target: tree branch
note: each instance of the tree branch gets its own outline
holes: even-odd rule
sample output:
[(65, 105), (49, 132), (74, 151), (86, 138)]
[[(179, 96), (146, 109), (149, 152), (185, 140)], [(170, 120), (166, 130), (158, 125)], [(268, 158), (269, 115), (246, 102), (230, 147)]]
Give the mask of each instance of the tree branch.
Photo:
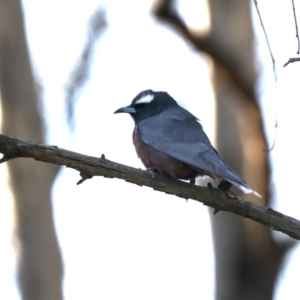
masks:
[(258, 205), (235, 196), (229, 195), (223, 191), (213, 188), (208, 188), (192, 185), (188, 183), (173, 179), (169, 179), (159, 175), (154, 178), (149, 172), (119, 164), (108, 160), (103, 156), (100, 158), (93, 157), (62, 149), (55, 146), (48, 146), (32, 142), (28, 142), (0, 135), (0, 153), (5, 155), (0, 159), (0, 163), (19, 157), (32, 158), (36, 160), (65, 166), (79, 171), (82, 177), (78, 184), (93, 176), (102, 176), (110, 178), (118, 178), (138, 185), (151, 187), (155, 190), (175, 195), (182, 198), (195, 200), (221, 211), (227, 211), (261, 223), (270, 227), (275, 230), (283, 232), (293, 238), (300, 240), (300, 221), (280, 213), (270, 208)]
[(282, 66), (285, 67), (289, 64), (291, 63), (298, 62), (300, 61), (300, 57), (296, 58), (291, 58)]
[(250, 99), (256, 99), (253, 86), (251, 80), (245, 77), (240, 64), (236, 59), (236, 55), (232, 54), (232, 49), (228, 49), (228, 46), (223, 44), (221, 40), (217, 38), (215, 34), (210, 33), (209, 35), (199, 35), (194, 31), (189, 29), (188, 27), (177, 12), (175, 8), (175, 0), (158, 0), (154, 2), (153, 10), (154, 16), (161, 21), (170, 26), (174, 30), (197, 50), (208, 54), (219, 64), (226, 70), (231, 78), (245, 95)]
[(272, 62), (274, 76), (276, 83), (277, 81), (277, 76), (275, 60), (272, 52), (268, 37), (263, 22), (258, 6), (258, 4), (257, 0), (253, 0), (259, 18), (264, 34), (267, 44), (269, 52)]
[(299, 38), (298, 27), (296, 13), (295, 7), (294, 0), (292, 0), (293, 12), (295, 24), (296, 34), (296, 36), (298, 44), (298, 48), (296, 53), (299, 54), (300, 52), (300, 40)]
[(68, 120), (73, 128), (74, 125), (74, 107), (77, 100), (79, 96), (79, 93), (87, 82), (90, 76), (93, 57), (96, 45), (107, 26), (104, 11), (99, 7), (94, 13), (90, 19), (88, 25), (88, 29), (87, 40), (85, 44), (81, 54), (75, 66), (70, 75), (69, 80), (65, 88)]

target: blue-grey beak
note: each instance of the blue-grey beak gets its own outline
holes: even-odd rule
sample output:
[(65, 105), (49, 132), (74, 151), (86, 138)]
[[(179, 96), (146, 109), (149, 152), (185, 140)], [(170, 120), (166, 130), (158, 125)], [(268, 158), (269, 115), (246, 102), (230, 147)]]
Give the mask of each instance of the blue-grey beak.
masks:
[(129, 106), (125, 106), (127, 107), (123, 107), (115, 111), (114, 114), (119, 113), (127, 113), (131, 114), (132, 113), (136, 113), (136, 111), (133, 107)]

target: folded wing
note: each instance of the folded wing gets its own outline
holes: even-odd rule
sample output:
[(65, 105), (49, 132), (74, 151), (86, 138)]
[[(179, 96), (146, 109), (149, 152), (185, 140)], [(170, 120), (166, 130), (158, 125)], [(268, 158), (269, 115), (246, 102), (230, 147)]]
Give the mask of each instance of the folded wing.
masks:
[(174, 158), (198, 169), (203, 170), (216, 175), (221, 178), (225, 179), (244, 191), (244, 192), (249, 193), (254, 192), (252, 188), (235, 172), (226, 164), (222, 161), (217, 152), (212, 146), (201, 125), (193, 115), (185, 113), (178, 115), (171, 114), (168, 111), (167, 113), (145, 119), (138, 124), (139, 133), (142, 139), (145, 143), (166, 154)]

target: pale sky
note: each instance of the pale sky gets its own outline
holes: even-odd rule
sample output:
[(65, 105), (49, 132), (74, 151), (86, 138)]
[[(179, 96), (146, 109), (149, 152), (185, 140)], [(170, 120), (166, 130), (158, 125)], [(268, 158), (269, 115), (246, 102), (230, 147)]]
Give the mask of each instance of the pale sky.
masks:
[[(108, 159), (135, 167), (144, 168), (136, 155), (131, 139), (133, 123), (128, 115), (112, 115), (116, 109), (129, 104), (134, 96), (143, 89), (165, 90), (200, 119), (207, 133), (213, 141), (214, 133), (214, 110), (213, 95), (209, 79), (209, 62), (195, 52), (176, 34), (156, 22), (149, 13), (152, 1), (148, 0), (117, 1), (23, 0), (29, 44), (35, 73), (44, 89), (45, 110), (48, 122), (48, 143), (92, 156), (100, 156), (103, 152)], [(194, 201), (188, 201), (123, 182), (119, 180), (96, 177), (78, 186), (79, 174), (73, 170), (62, 168), (53, 191), (54, 216), (65, 267), (64, 289), (65, 299), (201, 299), (214, 300), (214, 260), (208, 208)], [(277, 64), (278, 84), (274, 83), (270, 59), (257, 17), (254, 12), (254, 23), (258, 35), (257, 50), (261, 58), (262, 75), (259, 89), (266, 112), (266, 125), (271, 141), (275, 133), (274, 126), (276, 113), (279, 124), (276, 134), (276, 146), (272, 154), (274, 163), (274, 189), (278, 192), (273, 207), (300, 220), (299, 200), (294, 196), (293, 183), (298, 176), (295, 170), (300, 167), (298, 142), (293, 139), (299, 125), (298, 108), (300, 89), (298, 82), (300, 65), (294, 64), (282, 69), (283, 65), (297, 50), (291, 4), (273, 0), (271, 11), (269, 1), (259, 1), (262, 14)], [(75, 131), (70, 134), (64, 111), (64, 88), (85, 41), (87, 21), (99, 3), (110, 8), (105, 12), (109, 26), (96, 47), (91, 77), (78, 102), (75, 113), (76, 121)], [(16, 277), (14, 254), (11, 244), (12, 218), (8, 192), (0, 199), (0, 246), (2, 250), (0, 258), (0, 280), (3, 284), (0, 293), (0, 299), (18, 299), (15, 284)], [(300, 251), (299, 246), (288, 257), (286, 265), (280, 277), (275, 300), (299, 299), (298, 283), (300, 276)], [(191, 8), (195, 1), (180, 1), (186, 17), (197, 9)], [(0, 182), (5, 182), (4, 168), (0, 168)], [(300, 1), (295, 1), (296, 8), (300, 6)], [(285, 236), (279, 235), (279, 239), (286, 240)]]

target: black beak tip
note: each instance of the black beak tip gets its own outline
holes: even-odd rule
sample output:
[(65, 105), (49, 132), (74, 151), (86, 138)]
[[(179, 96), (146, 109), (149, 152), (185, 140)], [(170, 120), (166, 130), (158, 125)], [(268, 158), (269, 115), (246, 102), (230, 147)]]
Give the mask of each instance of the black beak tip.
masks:
[(121, 109), (123, 108), (121, 108), (117, 109), (114, 113), (115, 114), (125, 112)]
[(119, 113), (127, 113), (131, 114), (132, 113), (136, 113), (136, 110), (130, 106), (126, 106), (128, 107), (124, 107), (117, 109), (114, 113), (114, 114)]

